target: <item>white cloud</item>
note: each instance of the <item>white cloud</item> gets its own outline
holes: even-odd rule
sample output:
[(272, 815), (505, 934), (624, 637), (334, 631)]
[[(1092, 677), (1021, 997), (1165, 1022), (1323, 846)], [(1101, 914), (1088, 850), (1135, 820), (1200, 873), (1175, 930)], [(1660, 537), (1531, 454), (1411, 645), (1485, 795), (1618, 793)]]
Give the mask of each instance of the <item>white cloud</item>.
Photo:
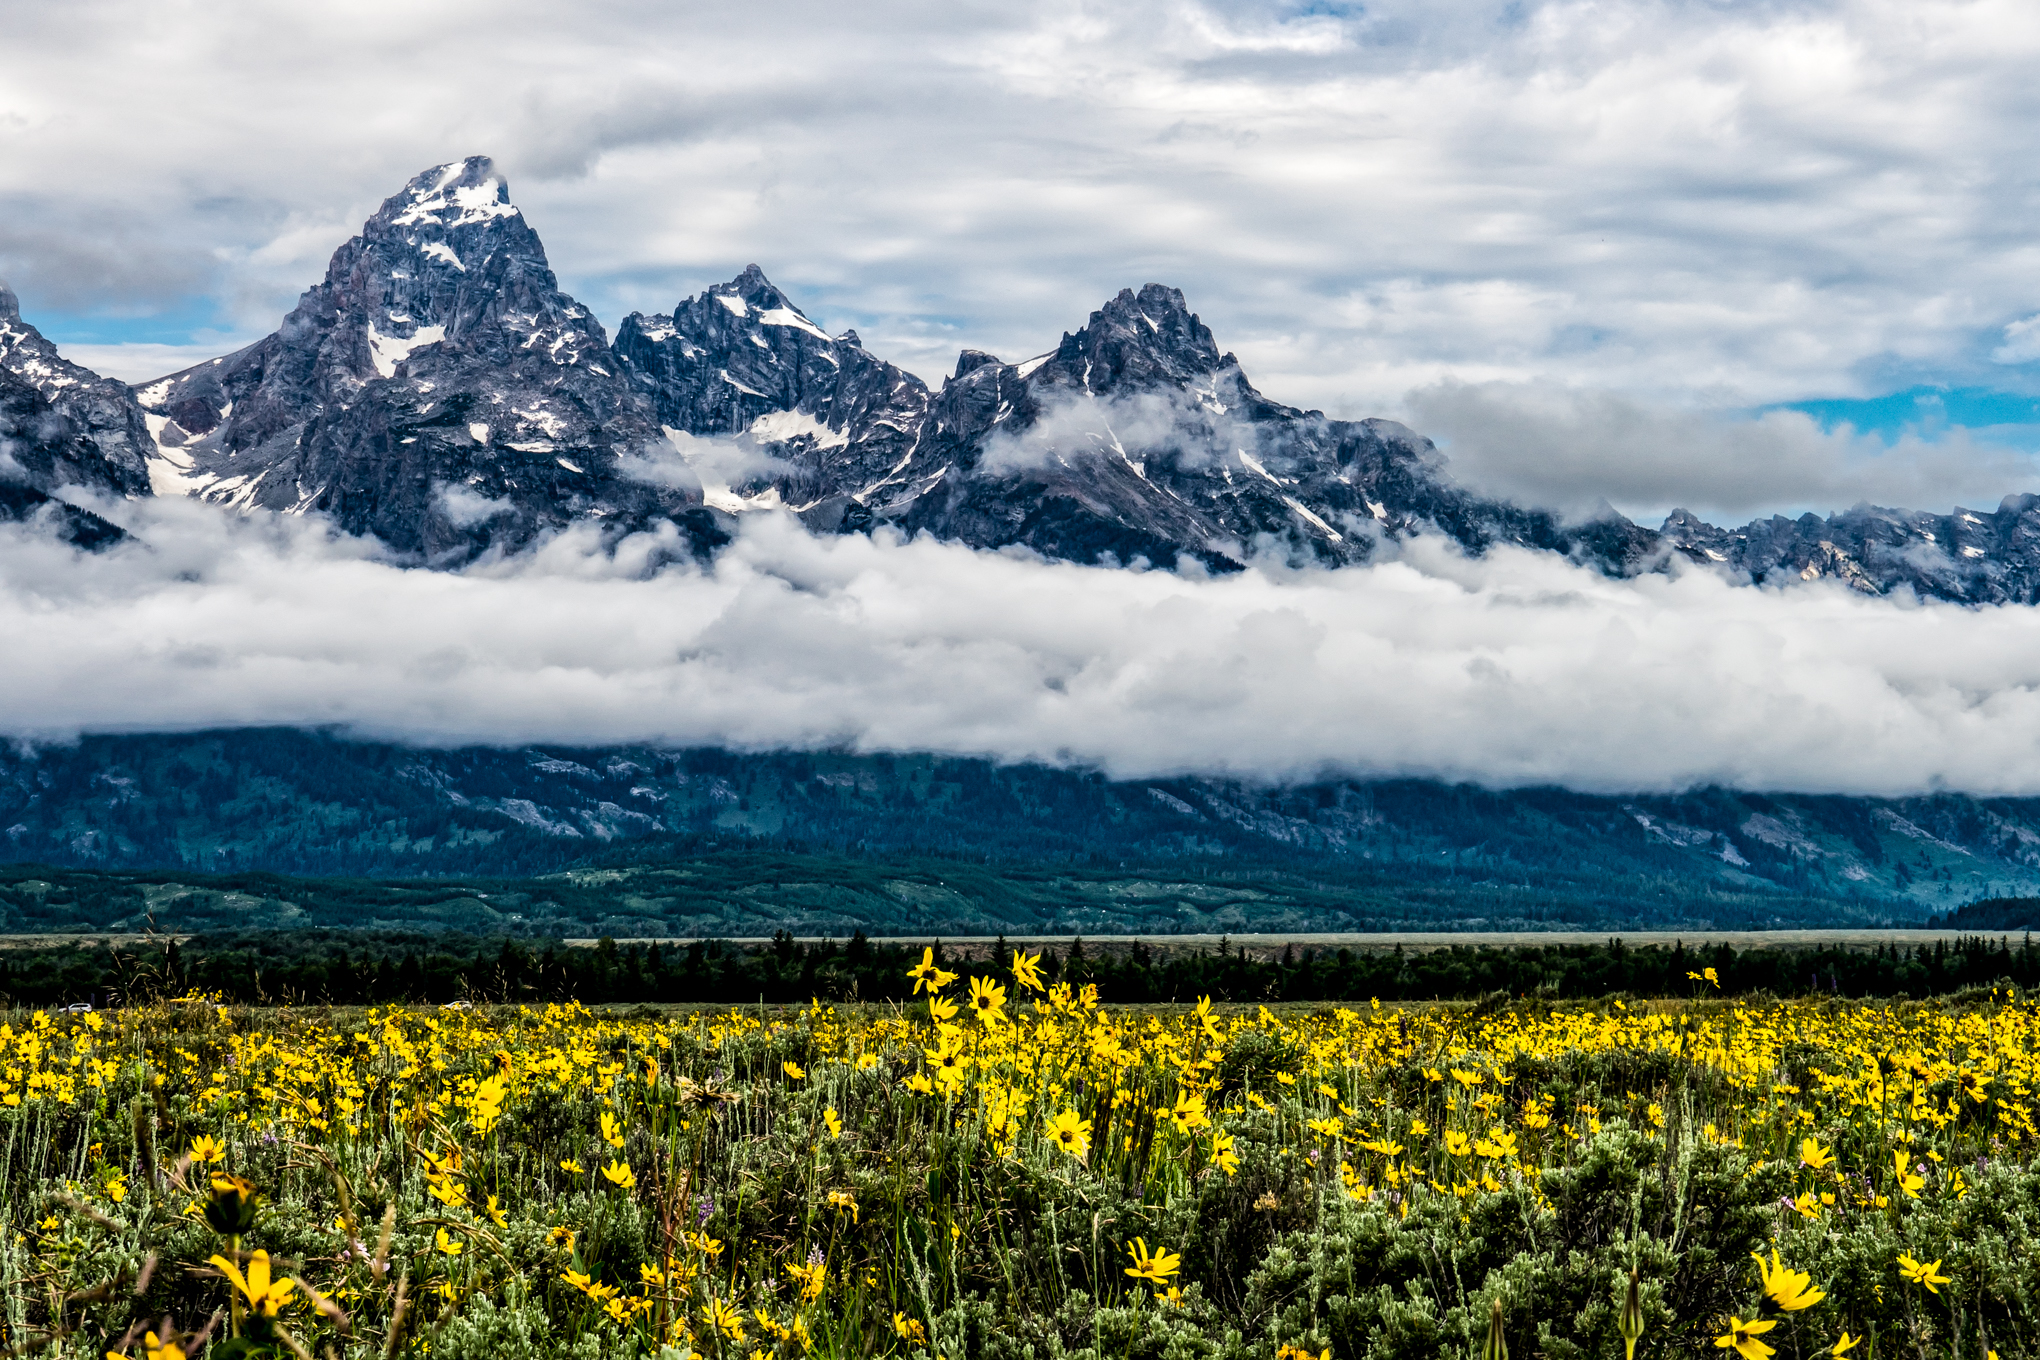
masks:
[(438, 499), (448, 520), (458, 527), (472, 527), (515, 509), (514, 503), (507, 499), (491, 498), (466, 485), (448, 484), (438, 488)]
[(1960, 429), (1929, 439), (1910, 432), (1889, 442), (1842, 426), (1828, 431), (1802, 412), (1778, 409), (1760, 415), (1672, 409), (1609, 392), (1543, 384), (1443, 382), (1412, 391), (1404, 397), (1408, 420), (1442, 444), (1449, 476), (1520, 503), (1585, 512), (1605, 499), (1640, 521), (1656, 524), (1669, 509), (1682, 506), (1718, 523), (1737, 525), (1759, 514), (1825, 512), (1861, 503), (1946, 512), (1958, 504), (1993, 509), (2006, 493), (2040, 487), (2040, 457), (1975, 439)]
[(1563, 382), (1646, 398), (1729, 406), (1998, 374), (1988, 358), (2008, 322), (2040, 311), (2040, 251), (2028, 230), (2040, 192), (2027, 155), (2040, 10), (2016, 0), (1811, 0), (1729, 5), (1662, 0), (1388, 0), (1329, 16), (1274, 3), (879, 3), (674, 6), (627, 0), (563, 8), (524, 0), (284, 9), (238, 0), (185, 12), (130, 0), (9, 14), (10, 81), (0, 95), (0, 265), (37, 309), (122, 312), (205, 292), (235, 335), (268, 329), (378, 201), (420, 168), (470, 151), (496, 154), (567, 286), (613, 321), (628, 307), (660, 308), (757, 260), (833, 330), (855, 324), (874, 350), (936, 375), (966, 343), (1010, 356), (1037, 353), (1122, 285), (1178, 284), (1265, 391), (1284, 401), (1362, 417), (1439, 378)]
[(711, 485), (725, 490), (755, 485), (791, 471), (791, 467), (751, 439), (740, 437), (701, 437), (668, 428), (666, 448), (647, 447), (623, 458), (619, 471), (629, 478), (655, 485), (681, 489), (699, 489)]
[(222, 337), (206, 343), (178, 344), (139, 342), (104, 344), (66, 343), (61, 348), (65, 357), (102, 375), (133, 383), (157, 378), (232, 352), (260, 338), (260, 333), (239, 337)]
[(1992, 351), (1991, 358), (1999, 364), (2024, 364), (2040, 358), (2040, 314), (2007, 324), (2004, 328), (2004, 343)]
[(980, 468), (991, 475), (1044, 465), (1053, 460), (1071, 461), (1104, 456), (1143, 457), (1168, 454), (1186, 467), (1199, 467), (1243, 445), (1259, 451), (1255, 429), (1209, 407), (1196, 397), (1171, 391), (1115, 393), (1102, 398), (1087, 393), (1050, 391), (1036, 420), (1016, 433), (1001, 424), (984, 442)]
[(809, 537), (784, 515), (752, 515), (713, 572), (648, 568), (654, 543), (605, 557), (571, 534), (533, 555), (458, 574), (397, 570), (313, 521), (231, 517), (187, 502), (124, 507), (147, 544), (84, 558), (20, 530), (0, 531), (0, 676), (6, 736), (56, 738), (81, 730), (159, 730), (253, 723), (328, 724), (411, 742), (653, 742), (939, 751), (1090, 764), (1127, 777), (1194, 770), (1283, 779), (1340, 771), (1623, 790), (1717, 782), (1745, 787), (1887, 793), (1951, 787), (1981, 793), (2040, 794), (2040, 611), (1877, 602), (1822, 584), (1779, 591), (1732, 586), (1703, 571), (1621, 583), (1576, 568), (1551, 555), (1507, 552), (1473, 563), (1430, 541), (1375, 567), (1327, 572), (1263, 568), (1212, 580), (1045, 563), (926, 541)]

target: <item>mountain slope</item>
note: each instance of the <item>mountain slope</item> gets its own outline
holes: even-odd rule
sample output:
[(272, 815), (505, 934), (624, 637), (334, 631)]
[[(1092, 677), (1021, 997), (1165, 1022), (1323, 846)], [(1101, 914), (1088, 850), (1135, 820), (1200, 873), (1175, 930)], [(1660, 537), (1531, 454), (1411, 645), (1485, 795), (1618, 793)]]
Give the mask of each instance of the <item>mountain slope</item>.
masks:
[[(251, 730), (167, 736), (93, 736), (69, 747), (0, 751), (0, 859), (76, 865), (392, 875), (515, 875), (595, 862), (644, 862), (690, 847), (843, 854), (885, 862), (926, 854), (1024, 867), (1037, 874), (1107, 868), (1126, 883), (1245, 871), (1385, 886), (1439, 918), (1494, 913), (1465, 903), (1496, 895), (1598, 921), (1820, 922), (1915, 919), (1987, 895), (2040, 894), (2040, 800), (1938, 796), (1891, 800), (1700, 791), (1678, 796), (1604, 797), (1543, 788), (1496, 792), (1417, 780), (1342, 781), (1283, 788), (1192, 778), (1116, 782), (1082, 771), (938, 757), (621, 748), (424, 751), (290, 731)], [(1260, 925), (1252, 899), (1228, 895), (1220, 930)]]
[(1940, 514), (1870, 507), (1720, 528), (1678, 511), (1654, 532), (1611, 512), (1580, 523), (1461, 487), (1431, 442), (1389, 420), (1334, 420), (1263, 397), (1176, 290), (1155, 283), (1114, 296), (1048, 352), (1018, 364), (966, 350), (938, 391), (865, 349), (855, 331), (829, 336), (755, 266), (660, 315), (626, 317), (613, 348), (595, 317), (559, 289), (542, 246), (484, 156), (427, 170), (381, 206), (274, 334), (241, 351), (129, 390), (63, 360), (0, 287), (0, 392), (13, 464), (0, 516), (53, 515), (86, 540), (119, 532), (58, 501), (65, 485), (120, 497), (172, 491), (230, 507), (331, 515), (345, 531), (378, 536), (402, 563), (455, 567), (577, 524), (609, 538), (649, 530), (700, 556), (727, 540), (728, 512), (789, 507), (814, 529), (858, 532), (883, 523), (987, 548), (1021, 547), (1074, 562), (1234, 568), (1260, 553), (1334, 566), (1370, 560), (1381, 541), (1441, 532), (1476, 554), (1503, 543), (1557, 552), (1608, 573), (1630, 575), (1684, 561), (1762, 584), (1833, 579), (1859, 591), (1974, 603), (2040, 603), (2040, 495), (2009, 495), (1996, 511)]
[(1667, 519), (1661, 531), (1669, 543), (1693, 560), (1714, 563), (1764, 585), (1832, 579), (1866, 594), (1885, 595), (1908, 590), (1918, 597), (1974, 604), (2040, 604), (2040, 495), (2007, 495), (1996, 511), (1978, 512), (1958, 508), (1946, 515), (1863, 505), (1824, 518), (1810, 514), (1794, 519), (1773, 517), (1733, 529), (1720, 529), (1679, 510)]
[(969, 354), (937, 398), (910, 462), (869, 496), (876, 517), (986, 547), (1020, 543), (1054, 557), (1173, 565), (1184, 554), (1221, 567), (1269, 549), (1333, 566), (1368, 559), (1380, 539), (1435, 526), (1477, 553), (1500, 541), (1549, 548), (1621, 573), (1639, 569), (1649, 552), (1649, 536), (1628, 526), (1566, 526), (1548, 514), (1482, 499), (1450, 484), (1431, 443), (1389, 420), (1346, 422), (1272, 402), (1259, 393), (1175, 289), (1152, 284), (1118, 294), (1048, 354), (1015, 366)]
[(143, 450), (149, 439), (140, 411), (124, 386), (66, 361), (40, 333), (21, 319), (16, 296), (0, 283), (0, 523), (37, 524), (74, 546), (93, 550), (124, 539), (125, 531), (65, 497), (131, 497), (150, 492)]
[(277, 332), (245, 350), (137, 387), (159, 449), (158, 486), (228, 506), (329, 514), (348, 532), (374, 534), (406, 561), (455, 566), (493, 548), (512, 550), (576, 521), (598, 521), (611, 532), (677, 526), (697, 544), (718, 537), (695, 488), (641, 472), (671, 458), (652, 411), (624, 379), (596, 318), (559, 289), (538, 237), (524, 221), (486, 157), (471, 157), (416, 176), (334, 254), (324, 281), (307, 292)]
[(1223, 571), (1259, 551), (1334, 565), (1368, 560), (1380, 540), (1440, 531), (1477, 555), (1500, 543), (1553, 551), (1617, 575), (1663, 568), (1675, 557), (1763, 584), (1836, 578), (1859, 590), (1975, 603), (2040, 602), (2040, 496), (2009, 496), (1998, 511), (1941, 514), (1872, 508), (1722, 529), (1678, 511), (1654, 532), (1610, 511), (1581, 523), (1491, 498), (1457, 484), (1432, 443), (1391, 420), (1339, 421), (1267, 400), (1174, 289), (1153, 284), (1115, 296), (1049, 352), (1017, 364), (967, 349), (938, 392), (869, 354), (851, 333), (831, 339), (755, 266), (655, 319), (633, 313), (618, 331), (617, 356), (670, 429), (734, 441), (757, 457), (737, 460), (735, 485), (714, 484), (709, 494), (730, 511), (791, 506), (814, 528), (861, 530), (879, 522), (991, 549), (1019, 544), (1059, 559), (1172, 566), (1187, 558)]
[(617, 354), (668, 425), (696, 436), (729, 438), (761, 454), (727, 506), (734, 510), (791, 506), (814, 528), (862, 530), (880, 522), (992, 549), (1022, 544), (1047, 556), (1086, 562), (1176, 564), (1185, 557), (1224, 571), (1265, 550), (1333, 565), (1367, 560), (1380, 538), (1439, 527), (1478, 552), (1499, 541), (1553, 549), (1622, 573), (1647, 567), (1657, 538), (1619, 518), (1569, 526), (1550, 515), (1486, 500), (1451, 485), (1431, 444), (1391, 421), (1342, 422), (1266, 400), (1173, 289), (1155, 285), (1121, 292), (1050, 353), (1017, 365), (967, 350), (938, 393), (864, 351), (853, 333), (830, 339), (755, 267), (681, 304), (669, 318), (628, 317), (619, 332)]

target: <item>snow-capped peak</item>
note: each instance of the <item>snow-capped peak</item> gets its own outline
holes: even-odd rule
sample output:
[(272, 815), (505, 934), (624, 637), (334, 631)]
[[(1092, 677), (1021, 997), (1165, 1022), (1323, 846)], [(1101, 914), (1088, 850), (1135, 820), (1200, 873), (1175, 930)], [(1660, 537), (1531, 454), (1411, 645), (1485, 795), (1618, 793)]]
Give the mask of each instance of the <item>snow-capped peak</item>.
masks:
[(384, 205), (383, 214), (396, 210), (388, 219), (393, 226), (433, 225), (449, 229), (485, 223), (496, 218), (518, 216), (518, 211), (510, 202), (506, 182), (492, 173), (492, 161), (486, 156), (474, 156), (425, 171), (407, 184), (404, 191)]

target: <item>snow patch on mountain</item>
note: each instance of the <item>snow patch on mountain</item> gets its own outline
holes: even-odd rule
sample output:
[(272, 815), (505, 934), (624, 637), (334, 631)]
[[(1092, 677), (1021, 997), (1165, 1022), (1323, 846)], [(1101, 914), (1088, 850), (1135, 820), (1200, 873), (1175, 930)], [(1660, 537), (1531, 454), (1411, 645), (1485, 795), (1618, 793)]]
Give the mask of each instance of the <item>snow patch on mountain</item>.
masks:
[(441, 325), (418, 326), (411, 336), (382, 335), (372, 319), (366, 324), (374, 367), (379, 375), (386, 378), (394, 376), (396, 366), (405, 361), (416, 349), (441, 342), (445, 337), (445, 327)]
[(750, 436), (762, 442), (784, 442), (799, 438), (810, 439), (816, 448), (841, 448), (849, 443), (848, 432), (831, 429), (808, 412), (793, 410), (768, 413), (757, 418), (749, 428)]

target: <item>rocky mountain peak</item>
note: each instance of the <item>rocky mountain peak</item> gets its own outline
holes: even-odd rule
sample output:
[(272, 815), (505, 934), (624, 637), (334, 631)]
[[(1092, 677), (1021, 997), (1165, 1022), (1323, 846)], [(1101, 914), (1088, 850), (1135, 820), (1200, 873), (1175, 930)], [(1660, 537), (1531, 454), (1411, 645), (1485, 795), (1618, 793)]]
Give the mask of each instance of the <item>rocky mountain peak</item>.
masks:
[[(378, 207), (273, 333), (245, 349), (130, 390), (63, 359), (0, 287), (0, 519), (48, 513), (65, 486), (122, 496), (174, 491), (230, 507), (328, 513), (346, 530), (379, 536), (401, 561), (452, 567), (574, 525), (675, 535), (697, 554), (723, 540), (729, 521), (711, 513), (789, 507), (814, 528), (852, 531), (883, 522), (984, 548), (1020, 547), (1067, 560), (1231, 568), (1264, 553), (1333, 565), (1367, 560), (1384, 540), (1439, 532), (1476, 554), (1502, 543), (1555, 551), (1613, 573), (1655, 570), (1679, 556), (1747, 581), (1835, 581), (1848, 589), (1977, 603), (2040, 603), (2040, 495), (2007, 496), (1995, 511), (1920, 512), (1867, 506), (1719, 528), (1682, 509), (1651, 532), (1607, 509), (1582, 522), (1492, 499), (1451, 481), (1431, 442), (1388, 420), (1345, 421), (1275, 403), (1254, 389), (1178, 289), (1155, 283), (1119, 291), (1047, 352), (1018, 363), (965, 349), (938, 392), (867, 350), (854, 329), (831, 335), (753, 264), (659, 315), (631, 314), (611, 344), (593, 314), (561, 290), (542, 245), (488, 157), (470, 156), (422, 171)], [(74, 521), (105, 542), (120, 530)]]
[[(337, 248), (322, 282), (304, 294), (279, 331), (246, 350), (138, 388), (157, 434), (159, 485), (230, 506), (330, 513), (351, 532), (374, 534), (403, 557), (452, 566), (492, 547), (510, 549), (575, 521), (598, 520), (612, 533), (651, 526), (699, 507), (699, 493), (672, 482), (640, 480), (636, 464), (663, 459), (667, 447), (648, 403), (633, 391), (595, 316), (560, 289), (541, 245), (486, 157), (474, 156), (426, 170), (385, 201), (357, 235)], [(709, 526), (693, 523), (695, 541)]]
[(1685, 511), (1674, 511), (1660, 530), (1666, 545), (1692, 561), (1714, 565), (1741, 579), (1771, 585), (1828, 580), (1868, 595), (1909, 591), (1917, 597), (1953, 600), (1965, 603), (2040, 603), (2040, 495), (2005, 496), (1996, 511), (1975, 511), (1958, 507), (1946, 514), (1861, 505), (1825, 517), (1809, 512), (1794, 518), (1774, 516), (1731, 529), (1714, 526)]
[(405, 228), (428, 223), (444, 229), (481, 224), (497, 219), (519, 216), (511, 204), (506, 183), (495, 174), (490, 157), (476, 155), (425, 170), (413, 178), (400, 192), (390, 197), (370, 220), (367, 235), (380, 223)]
[(1065, 334), (1053, 354), (1032, 377), (1039, 386), (1067, 386), (1100, 396), (1122, 387), (1151, 388), (1165, 384), (1179, 387), (1208, 386), (1221, 370), (1236, 367), (1236, 361), (1220, 352), (1211, 331), (1189, 310), (1181, 290), (1151, 282), (1137, 292), (1126, 288), (1089, 317), (1085, 326), (1074, 334)]
[(390, 377), (419, 350), (436, 345), (507, 357), (516, 349), (555, 366), (575, 364), (583, 353), (606, 349), (606, 337), (594, 317), (560, 292), (539, 237), (526, 223), (487, 157), (476, 156), (425, 171), (380, 206), (357, 237), (334, 254), (320, 304), (331, 304), (335, 332), (334, 368), (364, 382)]
[(898, 463), (912, 445), (930, 400), (925, 383), (864, 350), (853, 330), (834, 337), (813, 321), (753, 263), (736, 276), (678, 304), (669, 316), (630, 315), (620, 325), (614, 350), (635, 388), (649, 400), (664, 427), (693, 437), (728, 440), (764, 456), (724, 460), (743, 469), (734, 486), (708, 468), (701, 471), (710, 501), (730, 509), (787, 504), (829, 527), (838, 526), (856, 494)]
[(966, 348), (960, 352), (951, 380), (961, 379), (971, 372), (988, 365), (999, 365), (1001, 362), (997, 356), (981, 350)]

